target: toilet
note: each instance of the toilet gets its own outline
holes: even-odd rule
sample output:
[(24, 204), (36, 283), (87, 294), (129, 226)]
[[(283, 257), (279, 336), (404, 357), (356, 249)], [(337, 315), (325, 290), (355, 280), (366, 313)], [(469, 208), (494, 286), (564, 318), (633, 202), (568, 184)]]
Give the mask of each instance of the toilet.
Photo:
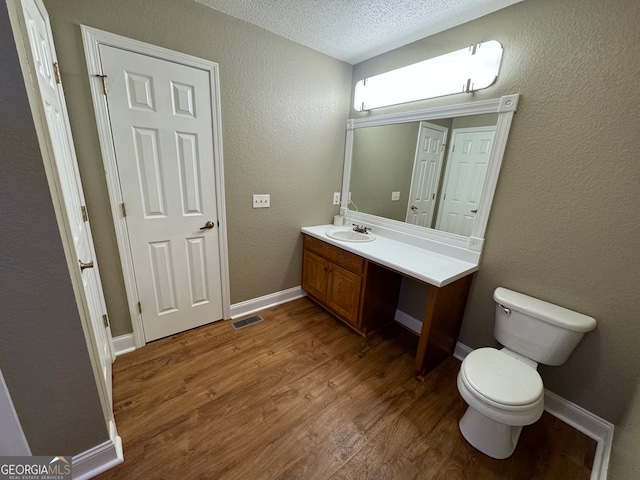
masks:
[(494, 299), (496, 303), (494, 337), (504, 347), (500, 350), (490, 347), (480, 348), (471, 352), (462, 363), (457, 378), (458, 389), (468, 408), (459, 423), (460, 430), (465, 439), (478, 450), (493, 458), (500, 459), (508, 458), (514, 452), (523, 426), (535, 423), (542, 415), (544, 408), (544, 391), (543, 382), (537, 370), (538, 363), (555, 366), (564, 364), (584, 335), (595, 328), (597, 322), (593, 318), (520, 293), (500, 287), (494, 291)]

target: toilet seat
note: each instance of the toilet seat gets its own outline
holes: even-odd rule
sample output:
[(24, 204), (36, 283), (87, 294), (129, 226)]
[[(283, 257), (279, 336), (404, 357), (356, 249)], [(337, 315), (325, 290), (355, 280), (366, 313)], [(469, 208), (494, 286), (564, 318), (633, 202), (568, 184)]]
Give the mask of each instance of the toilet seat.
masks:
[(540, 401), (543, 395), (543, 383), (539, 374), (535, 369), (512, 357), (494, 348), (487, 347), (474, 350), (464, 359), (461, 369), (461, 378), (465, 385), (484, 402), (498, 408), (515, 411), (529, 408), (534, 404)]

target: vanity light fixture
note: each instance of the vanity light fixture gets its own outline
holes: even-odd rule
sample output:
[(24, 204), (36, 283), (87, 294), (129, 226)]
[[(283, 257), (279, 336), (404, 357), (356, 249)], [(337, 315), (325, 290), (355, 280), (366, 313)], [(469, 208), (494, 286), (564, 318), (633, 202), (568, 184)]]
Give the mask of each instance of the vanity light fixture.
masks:
[(356, 111), (361, 111), (458, 93), (468, 93), (487, 88), (495, 82), (499, 71), (503, 48), (499, 42), (493, 40), (476, 44), (466, 48), (381, 74), (360, 80), (355, 86), (354, 99), (354, 107)]

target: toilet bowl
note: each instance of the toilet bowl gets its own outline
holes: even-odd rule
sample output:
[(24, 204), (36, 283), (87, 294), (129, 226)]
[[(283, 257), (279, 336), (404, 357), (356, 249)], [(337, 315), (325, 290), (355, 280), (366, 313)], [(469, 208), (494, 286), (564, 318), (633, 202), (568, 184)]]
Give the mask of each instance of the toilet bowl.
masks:
[(544, 389), (542, 379), (537, 370), (538, 363), (549, 365), (560, 365), (564, 363), (586, 333), (596, 327), (596, 321), (591, 317), (500, 287), (495, 290), (496, 312), (494, 331), (495, 338), (505, 347), (499, 350), (491, 347), (480, 348), (471, 352), (463, 361), (457, 377), (458, 391), (469, 406), (459, 423), (461, 433), (470, 444), (488, 456), (498, 459), (507, 458), (514, 452), (523, 427), (534, 423), (541, 417), (544, 407)]
[(532, 424), (541, 417), (544, 407), (544, 392), (542, 380), (536, 369), (530, 365), (515, 358), (509, 354), (493, 348), (481, 348), (470, 353), (463, 362), (457, 377), (458, 390), (469, 407), (459, 422), (461, 432), (467, 441), (483, 453), (493, 458), (500, 459), (508, 458), (514, 451), (523, 426)]

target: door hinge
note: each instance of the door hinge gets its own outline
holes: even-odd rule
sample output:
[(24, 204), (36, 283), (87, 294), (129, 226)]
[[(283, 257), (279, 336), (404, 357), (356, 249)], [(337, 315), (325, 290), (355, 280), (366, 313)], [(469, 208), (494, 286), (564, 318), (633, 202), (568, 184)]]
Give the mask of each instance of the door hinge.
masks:
[(455, 152), (455, 143), (452, 147), (452, 152)]
[(127, 215), (126, 210), (125, 203), (121, 203), (121, 206), (123, 217), (126, 217)]
[(106, 96), (108, 92), (107, 89), (107, 83), (106, 78), (107, 80), (107, 75), (100, 74), (96, 74), (95, 77), (101, 78), (103, 90), (103, 94)]
[(88, 222), (88, 216), (87, 209), (85, 205), (82, 205), (81, 208), (83, 222)]
[(57, 62), (53, 62), (53, 70), (55, 81), (57, 84), (61, 84), (61, 78), (59, 66)]
[(141, 302), (139, 302), (137, 303), (138, 311), (141, 315), (142, 313), (142, 311)]
[(109, 327), (109, 322), (108, 317), (106, 314), (102, 316), (104, 327), (107, 328)]
[(446, 145), (444, 142), (441, 146), (441, 150), (439, 151), (443, 152), (445, 151)]

